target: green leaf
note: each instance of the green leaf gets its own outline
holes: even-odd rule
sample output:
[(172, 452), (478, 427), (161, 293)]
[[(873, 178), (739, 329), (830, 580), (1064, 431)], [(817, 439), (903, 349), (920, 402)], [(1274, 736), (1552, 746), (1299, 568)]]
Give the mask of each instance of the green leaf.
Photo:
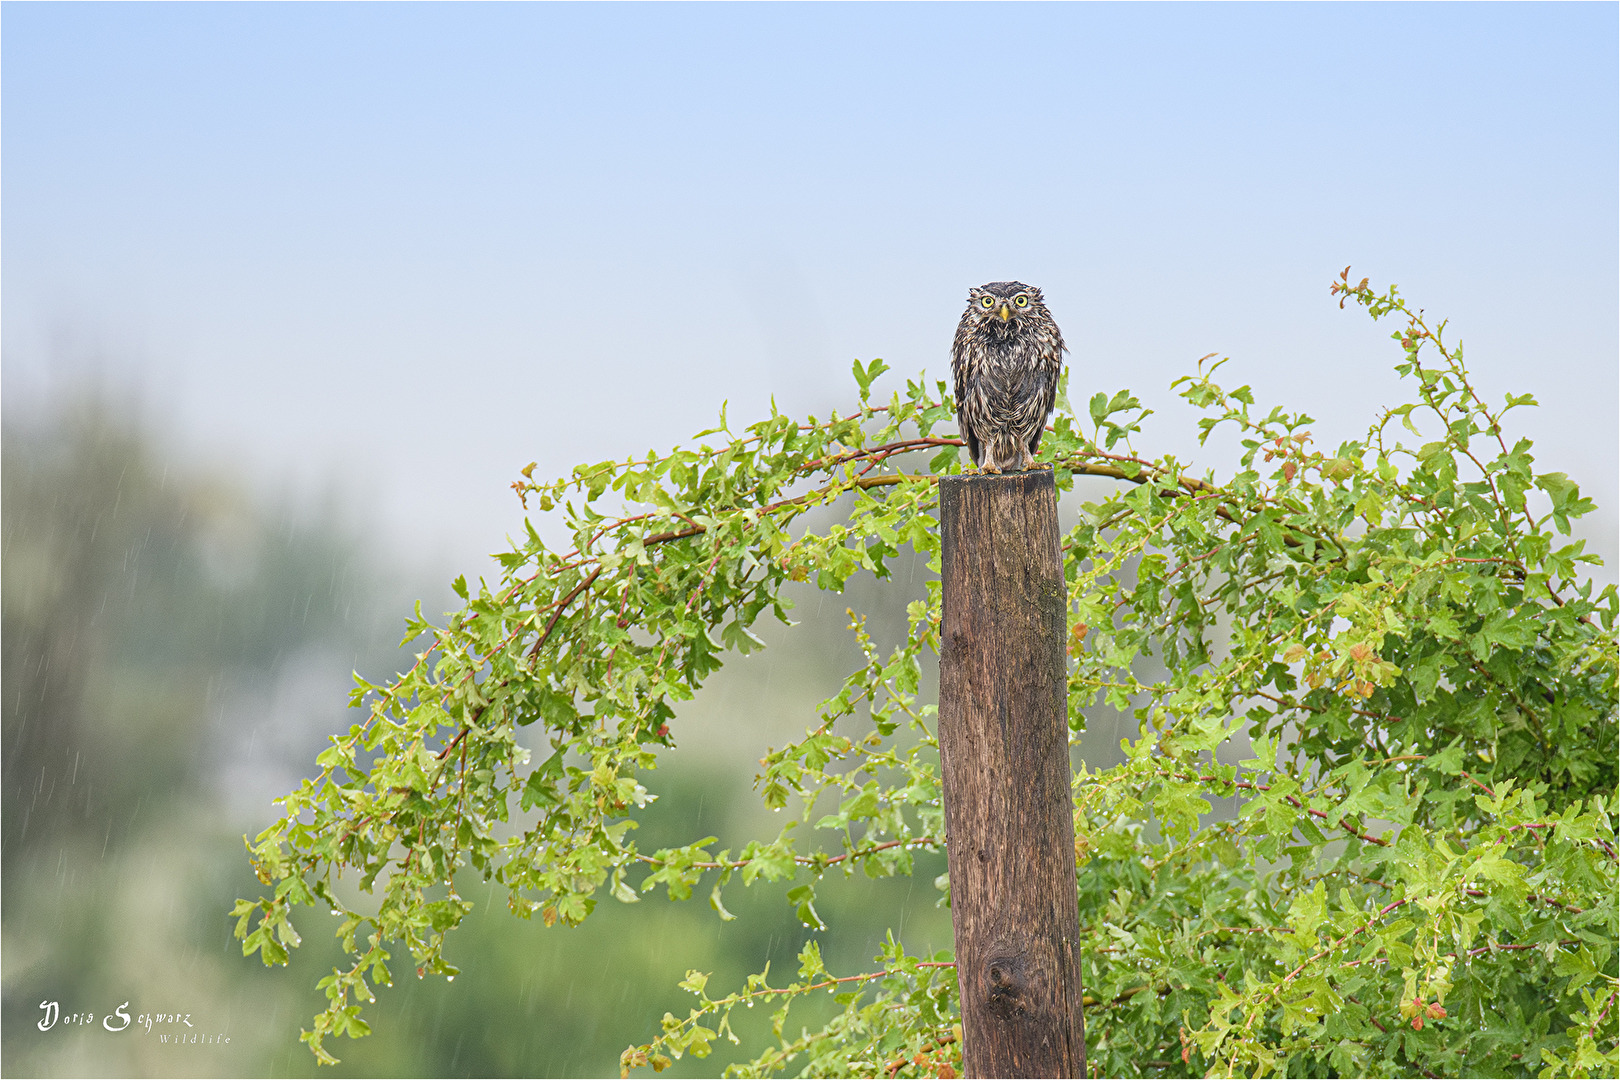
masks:
[(710, 906), (719, 916), (722, 920), (727, 922), (735, 920), (736, 916), (727, 910), (722, 900), (720, 883), (717, 882), (711, 892), (709, 900)]
[(529, 775), (524, 786), (520, 806), (526, 811), (545, 804), (555, 805), (561, 801), (561, 794), (557, 787), (564, 774), (562, 759), (564, 751), (558, 750), (533, 770)]
[(812, 885), (806, 884), (795, 887), (787, 892), (787, 899), (790, 904), (796, 905), (796, 914), (802, 924), (814, 930), (827, 930), (826, 925), (821, 919), (814, 906), (815, 889)]

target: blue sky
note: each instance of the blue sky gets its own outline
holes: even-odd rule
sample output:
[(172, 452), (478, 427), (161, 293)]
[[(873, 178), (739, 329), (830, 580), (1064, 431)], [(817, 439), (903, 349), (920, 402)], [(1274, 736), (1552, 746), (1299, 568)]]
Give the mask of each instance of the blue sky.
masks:
[(1616, 5), (129, 5), (8, 3), (0, 7), (0, 175), (4, 388), (10, 413), (88, 377), (138, 388), (179, 449), (267, 482), (314, 486), (341, 476), (401, 552), (465, 566), (519, 521), (506, 484), (531, 459), (542, 473), (675, 442), (708, 425), (723, 398), (744, 422), (768, 406), (822, 412), (851, 398), (850, 360), (882, 355), (901, 372), (945, 377), (949, 338), (969, 285), (1011, 276), (1042, 285), (1071, 345), (1075, 396), (1128, 385), (1161, 408), (1140, 448), (1192, 453), (1191, 418), (1164, 390), (1206, 352), (1231, 354), (1233, 378), (1318, 417), (1321, 442), (1358, 435), (1396, 388), (1386, 328), (1336, 308), (1326, 284), (1345, 263), (1449, 318), (1490, 396), (1529, 390), (1544, 407), (1525, 421), (1546, 466), (1572, 472), (1606, 504), (1596, 538), (1612, 547), (1617, 476), (1617, 158)]

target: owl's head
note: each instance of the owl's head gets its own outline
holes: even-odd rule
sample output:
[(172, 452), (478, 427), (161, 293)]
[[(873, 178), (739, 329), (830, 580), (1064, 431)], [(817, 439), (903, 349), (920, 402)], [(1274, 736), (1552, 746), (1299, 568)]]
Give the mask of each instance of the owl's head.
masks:
[(991, 330), (1002, 329), (1011, 330), (1030, 318), (1049, 318), (1040, 289), (1017, 281), (991, 282), (969, 290), (967, 318)]

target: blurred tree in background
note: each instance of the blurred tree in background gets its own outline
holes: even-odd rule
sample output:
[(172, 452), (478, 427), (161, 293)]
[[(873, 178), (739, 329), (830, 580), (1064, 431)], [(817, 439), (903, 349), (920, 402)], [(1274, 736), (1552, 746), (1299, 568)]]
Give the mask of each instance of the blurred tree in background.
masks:
[(352, 610), (375, 592), (358, 545), (325, 522), (272, 521), (226, 478), (191, 475), (162, 460), (143, 432), (108, 399), (75, 401), (42, 421), (8, 417), (4, 429), (4, 500), (5, 856), (8, 864), (62, 843), (123, 844), (146, 813), (162, 817), (171, 802), (193, 800), (215, 782), (202, 752), (216, 736), (210, 721), (232, 689), (270, 680), (298, 648), (346, 645), (374, 628)]

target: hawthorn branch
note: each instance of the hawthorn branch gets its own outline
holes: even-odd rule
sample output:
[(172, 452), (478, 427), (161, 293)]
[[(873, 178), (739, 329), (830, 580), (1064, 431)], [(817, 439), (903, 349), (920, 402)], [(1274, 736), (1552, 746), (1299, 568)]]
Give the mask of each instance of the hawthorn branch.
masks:
[[(1368, 1020), (1382, 1033), (1388, 1035), (1388, 1030), (1369, 1009), (1368, 1012)], [(1358, 1006), (1363, 1007), (1357, 998), (1352, 995), (1346, 994), (1346, 999)]]
[(591, 586), (602, 572), (603, 567), (599, 565), (591, 574), (584, 579), (565, 597), (555, 605), (555, 610), (528, 655), (531, 661), (537, 657), (540, 650), (549, 638), (563, 612), (576, 597)]
[[(1366, 842), (1385, 847), (1390, 846), (1388, 841), (1364, 832), (1352, 825), (1347, 816), (1334, 823), (1329, 813), (1306, 806), (1300, 799), (1292, 795), (1286, 795), (1282, 798), (1294, 807)], [(1190, 782), (1217, 784), (1229, 784), (1237, 789), (1268, 792), (1272, 789), (1270, 785), (1206, 775), (1196, 776), (1178, 772), (1161, 774)]]
[[(938, 846), (944, 843), (942, 839), (929, 836), (892, 840), (832, 857), (817, 855), (804, 856), (796, 855), (792, 861), (797, 865), (814, 867), (821, 869), (897, 847), (917, 847)], [(747, 866), (753, 860), (736, 860), (732, 861), (695, 861), (684, 865), (689, 868), (706, 870), (717, 869), (737, 869)], [(637, 853), (635, 857), (638, 861), (661, 867), (668, 865), (668, 860)]]

